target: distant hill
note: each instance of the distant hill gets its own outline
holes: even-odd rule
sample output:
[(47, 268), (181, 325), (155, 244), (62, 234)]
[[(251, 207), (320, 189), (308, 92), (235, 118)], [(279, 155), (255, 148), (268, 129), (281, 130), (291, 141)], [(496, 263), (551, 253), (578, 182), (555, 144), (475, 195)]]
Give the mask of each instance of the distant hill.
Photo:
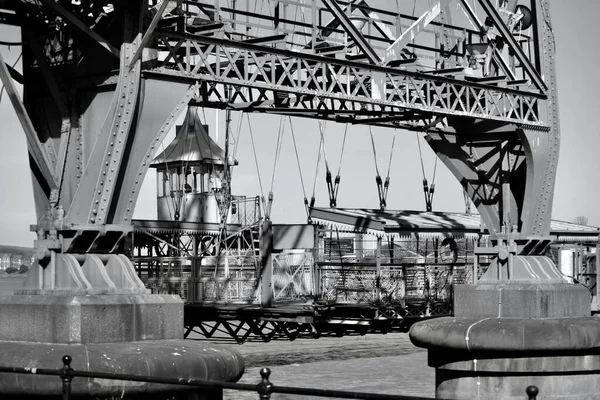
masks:
[(14, 246), (0, 245), (0, 254), (6, 254), (21, 255), (25, 258), (31, 258), (35, 253), (35, 249), (26, 247)]

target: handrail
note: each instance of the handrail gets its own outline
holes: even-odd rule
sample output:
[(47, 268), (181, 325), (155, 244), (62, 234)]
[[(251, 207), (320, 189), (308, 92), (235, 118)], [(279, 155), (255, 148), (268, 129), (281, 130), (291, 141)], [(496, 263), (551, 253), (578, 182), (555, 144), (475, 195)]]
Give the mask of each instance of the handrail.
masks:
[[(257, 384), (249, 384), (220, 381), (209, 381), (194, 379), (168, 378), (140, 375), (82, 371), (71, 369), (72, 356), (66, 355), (62, 357), (63, 367), (59, 369), (54, 369), (11, 367), (0, 366), (0, 373), (9, 373), (54, 376), (60, 377), (62, 382), (62, 400), (71, 400), (71, 389), (73, 378), (79, 377), (142, 382), (194, 387), (222, 391), (223, 389), (243, 391), (255, 391), (261, 400), (269, 400), (272, 393), (285, 393), (289, 394), (315, 396), (327, 398), (365, 399), (396, 400), (431, 400), (423, 397), (356, 392), (323, 389), (292, 387), (274, 385), (269, 379), (271, 372), (269, 368), (260, 369), (261, 381)], [(530, 400), (535, 400), (535, 397), (530, 397)], [(528, 387), (528, 395), (531, 387)], [(534, 391), (537, 395), (537, 387)]]

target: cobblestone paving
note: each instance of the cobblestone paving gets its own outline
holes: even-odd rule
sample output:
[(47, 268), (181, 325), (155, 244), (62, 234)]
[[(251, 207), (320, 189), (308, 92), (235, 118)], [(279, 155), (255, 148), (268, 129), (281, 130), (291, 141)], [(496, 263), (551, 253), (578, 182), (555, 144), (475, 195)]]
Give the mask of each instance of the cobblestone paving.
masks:
[[(272, 371), (270, 380), (277, 385), (379, 393), (386, 394), (409, 395), (434, 398), (434, 370), (427, 366), (427, 354), (425, 350), (415, 347), (410, 341), (407, 334), (395, 333), (386, 335), (353, 336), (340, 338), (300, 339), (292, 342), (280, 340), (268, 343), (254, 342), (238, 345), (232, 342), (218, 344), (234, 348), (242, 353), (246, 361), (246, 371), (240, 382), (245, 383), (258, 383), (260, 379), (259, 371), (261, 367), (269, 367)], [(225, 391), (224, 396), (225, 400), (243, 400), (258, 399), (256, 393)], [(314, 397), (275, 394), (270, 398), (277, 400), (319, 399)]]

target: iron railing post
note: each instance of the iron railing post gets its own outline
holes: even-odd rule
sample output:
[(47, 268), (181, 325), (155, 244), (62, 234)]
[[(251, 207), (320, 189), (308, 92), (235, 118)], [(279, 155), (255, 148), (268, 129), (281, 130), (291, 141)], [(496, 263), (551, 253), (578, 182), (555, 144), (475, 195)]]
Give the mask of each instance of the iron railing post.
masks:
[(62, 400), (71, 400), (71, 385), (73, 377), (71, 376), (72, 368), (71, 369), (72, 356), (66, 355), (62, 357), (63, 366), (60, 371), (60, 375), (62, 382)]
[(259, 395), (259, 400), (270, 400), (271, 395), (273, 388), (273, 384), (269, 381), (269, 377), (271, 373), (270, 368), (262, 368), (260, 371), (261, 378), (261, 382), (258, 384), (256, 389)]
[(529, 386), (526, 388), (526, 392), (528, 396), (528, 400), (536, 400), (539, 390), (537, 387), (532, 385), (533, 386)]

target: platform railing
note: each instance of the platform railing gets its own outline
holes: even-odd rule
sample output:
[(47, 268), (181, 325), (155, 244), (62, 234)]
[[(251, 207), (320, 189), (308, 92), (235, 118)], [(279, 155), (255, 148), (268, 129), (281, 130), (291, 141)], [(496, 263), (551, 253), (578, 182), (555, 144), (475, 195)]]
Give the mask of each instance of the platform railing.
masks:
[[(262, 368), (260, 372), (261, 380), (256, 384), (249, 384), (220, 381), (209, 381), (192, 379), (156, 377), (152, 376), (82, 371), (71, 368), (72, 357), (65, 355), (62, 359), (63, 367), (59, 369), (48, 369), (28, 367), (12, 367), (0, 366), (0, 373), (11, 373), (27, 375), (50, 376), (55, 376), (60, 378), (62, 385), (62, 400), (69, 400), (73, 399), (72, 386), (74, 378), (88, 378), (107, 379), (113, 381), (128, 381), (161, 384), (182, 387), (197, 388), (197, 390), (203, 390), (208, 397), (216, 400), (223, 399), (223, 390), (255, 392), (260, 400), (270, 400), (272, 394), (278, 393), (285, 394), (312, 396), (324, 398), (365, 399), (396, 400), (431, 400), (428, 398), (415, 396), (395, 395), (323, 389), (280, 386), (273, 384), (269, 379), (271, 372), (269, 368)], [(529, 400), (535, 400), (539, 391), (536, 386), (529, 386), (525, 389)], [(171, 398), (174, 393), (165, 392), (165, 398)]]

